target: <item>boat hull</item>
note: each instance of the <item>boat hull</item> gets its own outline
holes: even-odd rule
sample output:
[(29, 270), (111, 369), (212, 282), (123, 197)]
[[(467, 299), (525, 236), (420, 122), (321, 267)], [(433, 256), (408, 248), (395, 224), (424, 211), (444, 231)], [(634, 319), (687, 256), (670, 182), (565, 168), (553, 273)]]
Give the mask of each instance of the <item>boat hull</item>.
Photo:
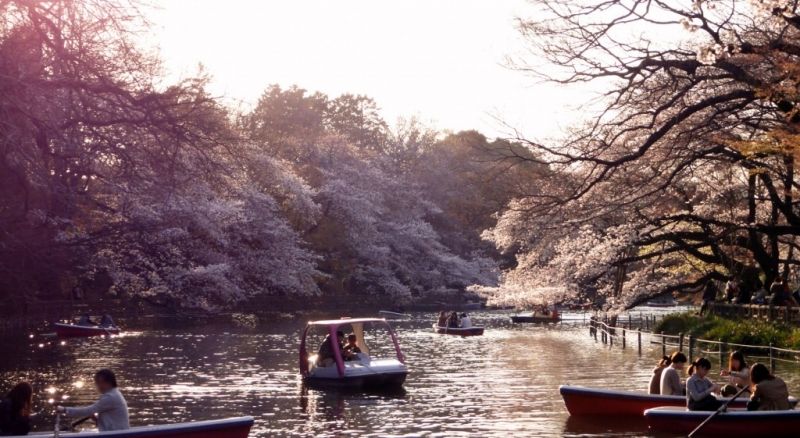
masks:
[[(253, 417), (238, 417), (225, 419), (150, 426), (135, 427), (125, 430), (102, 432), (93, 431), (79, 432), (63, 432), (59, 434), (62, 438), (247, 438), (254, 421)], [(27, 437), (36, 436), (53, 436), (53, 432), (27, 435)]]
[(560, 321), (561, 319), (560, 317), (542, 316), (518, 315), (511, 316), (512, 323), (555, 323)]
[(433, 325), (433, 329), (437, 334), (455, 335), (464, 337), (469, 336), (480, 336), (484, 334), (484, 327), (457, 328), (451, 328)]
[[(730, 411), (718, 415), (704, 426), (699, 435), (704, 436), (749, 437), (767, 436), (774, 437), (796, 437), (800, 428), (800, 410), (788, 410), (786, 411)], [(670, 408), (665, 407), (646, 410), (644, 415), (649, 428), (653, 431), (678, 434), (685, 436), (694, 429), (707, 418), (712, 412), (694, 412), (679, 408)]]
[(305, 376), (303, 380), (309, 387), (330, 388), (343, 388), (357, 390), (395, 389), (403, 386), (407, 376), (407, 371), (403, 372), (392, 372), (355, 376), (333, 377)]
[(84, 326), (73, 324), (54, 323), (53, 328), (57, 336), (62, 338), (81, 337), (106, 336), (115, 335), (119, 334), (120, 330), (118, 327), (108, 327), (104, 328), (95, 326)]
[[(563, 385), (558, 388), (568, 410), (572, 416), (634, 416), (641, 417), (645, 410), (662, 406), (683, 407), (687, 406), (685, 396), (672, 396), (652, 395), (640, 392), (608, 390)], [(731, 403), (732, 407), (745, 407), (748, 399), (740, 398)]]

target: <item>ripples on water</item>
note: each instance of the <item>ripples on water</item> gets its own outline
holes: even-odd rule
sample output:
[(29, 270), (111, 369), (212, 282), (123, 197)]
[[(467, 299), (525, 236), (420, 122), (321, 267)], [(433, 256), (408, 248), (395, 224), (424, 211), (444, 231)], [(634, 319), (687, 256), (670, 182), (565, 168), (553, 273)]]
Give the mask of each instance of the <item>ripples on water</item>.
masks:
[[(44, 409), (49, 397), (68, 405), (89, 404), (96, 398), (90, 378), (100, 366), (115, 369), (130, 407), (132, 424), (148, 424), (251, 415), (257, 419), (251, 436), (426, 436), (433, 437), (448, 436), (646, 436), (646, 427), (641, 421), (602, 422), (569, 418), (556, 388), (563, 383), (623, 389), (646, 389), (652, 367), (661, 350), (647, 346), (641, 358), (634, 347), (608, 349), (588, 338), (587, 329), (565, 326), (510, 325), (507, 315), (498, 313), (473, 313), (473, 324), (488, 326), (483, 337), (463, 338), (431, 333), (432, 314), (416, 314), (411, 320), (393, 322), (411, 370), (403, 391), (391, 394), (371, 394), (321, 391), (304, 388), (297, 374), (297, 347), (304, 320), (286, 320), (244, 328), (229, 324), (209, 324), (128, 331), (123, 337), (70, 340), (66, 345), (40, 348), (8, 339), (3, 341), (7, 353), (0, 358), (0, 373), (3, 390), (19, 379), (31, 380), (37, 391), (37, 409)], [(35, 424), (39, 430), (51, 430), (52, 416), (45, 414)], [(798, 380), (787, 378), (791, 390), (797, 389)]]

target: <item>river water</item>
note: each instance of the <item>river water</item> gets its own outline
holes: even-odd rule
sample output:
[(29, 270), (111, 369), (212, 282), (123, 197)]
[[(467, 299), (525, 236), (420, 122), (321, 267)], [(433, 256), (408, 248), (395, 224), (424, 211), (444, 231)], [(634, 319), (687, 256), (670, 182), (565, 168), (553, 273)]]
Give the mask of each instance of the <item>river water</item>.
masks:
[[(648, 436), (646, 426), (637, 421), (601, 422), (570, 418), (556, 389), (563, 383), (621, 389), (646, 389), (653, 364), (660, 355), (660, 347), (647, 344), (641, 357), (631, 340), (626, 350), (593, 341), (584, 326), (566, 324), (554, 326), (511, 325), (505, 312), (473, 312), (473, 324), (488, 326), (484, 337), (464, 338), (434, 334), (429, 327), (434, 315), (420, 313), (407, 320), (393, 322), (411, 370), (403, 391), (390, 394), (369, 394), (305, 389), (297, 375), (297, 345), (307, 317), (279, 319), (257, 324), (223, 322), (196, 324), (147, 322), (148, 329), (123, 321), (127, 333), (111, 339), (80, 339), (43, 347), (16, 339), (2, 339), (4, 355), (0, 359), (0, 389), (5, 390), (16, 380), (31, 380), (37, 391), (36, 408), (46, 413), (49, 401), (69, 405), (88, 404), (96, 398), (91, 382), (92, 373), (101, 366), (116, 369), (122, 390), (130, 405), (132, 425), (137, 425), (251, 415), (257, 420), (250, 436), (403, 436), (473, 436), (477, 437), (510, 436)], [(791, 392), (798, 394), (800, 382), (795, 366), (781, 365)], [(52, 430), (52, 415), (43, 414), (34, 422), (38, 430)]]

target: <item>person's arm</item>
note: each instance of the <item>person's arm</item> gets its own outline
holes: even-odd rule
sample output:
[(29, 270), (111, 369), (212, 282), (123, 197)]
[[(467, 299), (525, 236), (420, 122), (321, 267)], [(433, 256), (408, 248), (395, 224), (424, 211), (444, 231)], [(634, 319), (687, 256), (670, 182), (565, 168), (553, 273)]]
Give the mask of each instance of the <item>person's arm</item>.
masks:
[(686, 387), (688, 396), (694, 401), (699, 401), (703, 399), (712, 393), (715, 389), (715, 385), (706, 386), (701, 384), (702, 380), (698, 379), (688, 379)]
[(94, 404), (83, 407), (70, 407), (66, 408), (66, 415), (73, 417), (85, 417), (110, 410), (114, 408), (114, 403), (110, 396), (104, 393)]

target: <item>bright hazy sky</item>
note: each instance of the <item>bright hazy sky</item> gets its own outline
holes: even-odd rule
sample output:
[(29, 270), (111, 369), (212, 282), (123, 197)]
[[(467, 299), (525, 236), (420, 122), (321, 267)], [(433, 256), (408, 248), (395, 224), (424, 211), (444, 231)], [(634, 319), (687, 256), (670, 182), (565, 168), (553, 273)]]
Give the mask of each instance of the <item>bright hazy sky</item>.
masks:
[(574, 118), (574, 106), (579, 100), (577, 93), (551, 84), (541, 84), (533, 78), (504, 67), (505, 57), (521, 54), (526, 49), (514, 26), (514, 17), (531, 14), (534, 7), (521, 0), (161, 0), (151, 16), (154, 26), (152, 40), (158, 46), (171, 76), (189, 76), (202, 64), (213, 77), (212, 92), (250, 106), (269, 84), (293, 85), (334, 96), (346, 92), (369, 95), (376, 100), (385, 118), (392, 124), (399, 116), (415, 116), (437, 128), (450, 130), (477, 129), (491, 137), (512, 134), (497, 118), (519, 129), (529, 137), (539, 138), (554, 135)]

